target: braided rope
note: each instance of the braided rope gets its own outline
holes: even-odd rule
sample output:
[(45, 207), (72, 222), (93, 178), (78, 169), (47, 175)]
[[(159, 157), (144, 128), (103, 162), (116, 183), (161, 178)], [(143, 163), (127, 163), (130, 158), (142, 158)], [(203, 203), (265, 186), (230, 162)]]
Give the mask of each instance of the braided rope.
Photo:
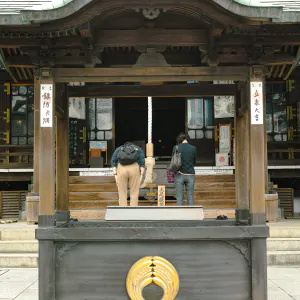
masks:
[(152, 142), (152, 97), (148, 97), (148, 144), (151, 144)]

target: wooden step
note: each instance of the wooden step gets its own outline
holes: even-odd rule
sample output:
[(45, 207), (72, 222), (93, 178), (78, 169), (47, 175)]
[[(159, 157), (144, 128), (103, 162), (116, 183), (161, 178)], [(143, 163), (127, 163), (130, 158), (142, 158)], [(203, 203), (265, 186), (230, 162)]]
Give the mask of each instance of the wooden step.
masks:
[[(97, 200), (117, 200), (119, 199), (118, 192), (70, 192), (69, 195), (69, 201), (76, 201)], [(221, 192), (215, 191), (195, 191), (194, 195), (195, 199), (204, 200), (214, 200), (235, 199), (235, 192), (231, 191), (225, 191)]]
[[(70, 184), (90, 184), (109, 183), (115, 183), (115, 178), (112, 176), (70, 176)], [(218, 182), (222, 183), (226, 182), (230, 182), (234, 183), (235, 181), (235, 176), (233, 175), (198, 175), (196, 176), (195, 177), (195, 182), (198, 183), (207, 183), (209, 182), (214, 183)]]
[(72, 184), (91, 184), (108, 183), (115, 183), (115, 178), (112, 176), (70, 176), (69, 183)]
[(69, 187), (69, 191), (72, 192), (112, 192), (116, 192), (117, 191), (117, 187), (116, 183), (99, 183), (95, 184), (70, 184)]
[[(70, 184), (69, 187), (69, 191), (72, 192), (116, 192), (117, 190), (117, 185), (114, 183), (100, 183), (98, 184)], [(217, 191), (221, 192), (225, 190), (235, 192), (235, 183), (196, 183), (195, 186), (195, 191)], [(172, 188), (175, 188), (174, 184)]]
[[(95, 209), (104, 209), (108, 206), (118, 206), (118, 200), (88, 200), (84, 201), (70, 201), (70, 209), (73, 210), (78, 209), (76, 210)], [(202, 200), (196, 199), (194, 202), (195, 205), (201, 205), (205, 208), (235, 208), (237, 202), (233, 199), (219, 200)], [(157, 206), (157, 201), (139, 200), (139, 206)], [(176, 200), (166, 200), (166, 206), (176, 206)], [(184, 201), (184, 205), (188, 205), (186, 201)], [(128, 200), (128, 205), (130, 203)]]
[(119, 199), (118, 192), (70, 192), (69, 195), (69, 201), (79, 200), (83, 201), (88, 200), (117, 200)]
[(195, 185), (195, 189), (212, 189), (235, 189), (236, 185), (235, 182), (196, 182)]
[[(228, 190), (218, 191), (204, 191), (198, 190), (194, 192), (194, 198), (197, 199), (207, 199), (205, 200), (212, 199), (235, 199), (235, 192), (234, 190), (230, 191), (232, 190), (226, 191)], [(185, 196), (186, 198), (186, 195)]]
[(195, 176), (195, 181), (196, 183), (205, 182), (235, 182), (235, 176), (233, 175), (199, 175)]
[[(100, 220), (105, 218), (106, 210), (107, 209), (92, 209), (88, 210), (71, 210), (71, 216), (72, 218), (76, 218), (79, 220)], [(226, 215), (228, 218), (233, 219), (235, 218), (235, 209), (204, 209), (204, 215), (206, 219), (215, 219), (220, 215)]]

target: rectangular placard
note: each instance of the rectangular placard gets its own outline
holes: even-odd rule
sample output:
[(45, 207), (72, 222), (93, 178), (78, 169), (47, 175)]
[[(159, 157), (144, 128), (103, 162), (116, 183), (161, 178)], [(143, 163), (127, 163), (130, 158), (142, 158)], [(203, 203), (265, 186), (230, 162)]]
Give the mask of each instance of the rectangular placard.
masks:
[(53, 84), (41, 84), (40, 105), (40, 127), (52, 127), (53, 125)]
[(165, 206), (165, 186), (158, 186), (158, 200), (157, 202), (158, 206)]
[(254, 125), (262, 125), (263, 123), (263, 83), (261, 82), (256, 82), (252, 81), (254, 82), (250, 82), (250, 92), (251, 112), (251, 124)]

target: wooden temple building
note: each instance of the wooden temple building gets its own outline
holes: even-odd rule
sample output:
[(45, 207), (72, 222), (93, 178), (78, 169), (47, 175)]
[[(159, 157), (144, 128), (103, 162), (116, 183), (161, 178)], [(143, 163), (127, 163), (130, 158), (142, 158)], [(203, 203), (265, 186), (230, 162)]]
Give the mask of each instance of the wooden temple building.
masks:
[[(173, 184), (167, 181), (166, 169), (177, 134), (185, 130), (190, 134), (193, 144), (197, 146), (197, 166), (196, 203), (208, 208), (230, 209), (226, 212), (230, 216), (240, 201), (249, 202), (250, 177), (250, 154), (256, 151), (264, 151), (264, 157), (258, 158), (257, 163), (265, 175), (265, 192), (269, 190), (268, 181), (275, 182), (282, 190), (282, 203), (287, 217), (300, 210), (297, 200), (300, 172), (300, 69), (298, 65), (300, 58), (300, 17), (295, 5), (287, 3), (277, 7), (272, 1), (257, 2), (257, 7), (247, 5), (246, 1), (213, 0), (173, 1), (84, 1), (72, 0), (40, 7), (37, 1), (24, 5), (13, 3), (0, 6), (0, 218), (15, 218), (21, 212), (24, 196), (28, 191), (36, 194), (49, 193), (40, 180), (46, 175), (49, 185), (54, 179), (51, 169), (56, 162), (56, 199), (64, 199), (63, 209), (71, 209), (71, 215), (80, 219), (103, 218), (107, 205), (116, 205), (118, 197), (110, 167), (110, 158), (115, 148), (127, 141), (133, 141), (145, 149), (148, 139), (149, 111), (147, 98), (152, 96), (152, 128), (151, 141), (154, 146), (155, 168), (153, 181), (155, 185), (166, 185), (166, 204), (175, 205), (175, 193)], [(250, 82), (253, 78), (263, 83), (263, 126), (252, 134), (250, 112)], [(45, 83), (53, 84), (53, 113), (50, 128), (41, 128), (40, 85)], [(156, 187), (147, 185), (140, 192), (140, 205), (156, 205)], [(44, 171), (49, 175), (41, 174), (41, 161), (47, 161)], [(251, 134), (264, 139), (252, 143)]]
[[(300, 148), (299, 98), (300, 20), (299, 4), (283, 1), (281, 7), (270, 1), (246, 1), (217, 0), (68, 0), (47, 2), (52, 8), (18, 6), (20, 2), (0, 5), (0, 21), (1, 85), (0, 89), (1, 215), (9, 217), (21, 208), (12, 200), (24, 184), (28, 184), (33, 176), (31, 193), (39, 198), (39, 226), (36, 236), (39, 241), (39, 300), (126, 299), (165, 299), (213, 300), (242, 299), (267, 300), (266, 251), (267, 228), (265, 195), (270, 193), (270, 181), (278, 182), (282, 187), (297, 188)], [(214, 219), (220, 211), (229, 216), (229, 220), (177, 221), (103, 221), (106, 207), (117, 205), (118, 197), (109, 162), (113, 149), (130, 139), (146, 149), (147, 161), (155, 163), (151, 180), (141, 189), (140, 204), (149, 216), (156, 213), (156, 185), (166, 185), (166, 204), (174, 206), (174, 185), (167, 180), (166, 168), (177, 133), (187, 130), (197, 150), (195, 205), (203, 205), (206, 216)], [(159, 284), (164, 290), (163, 298), (151, 291), (148, 298), (141, 291), (155, 279), (158, 271), (166, 282)], [(130, 287), (129, 270), (136, 262), (141, 269), (132, 280), (147, 279)], [(143, 256), (150, 261), (151, 279), (138, 262)], [(284, 211), (294, 213), (290, 205)], [(70, 215), (80, 221), (70, 220)], [(120, 208), (129, 211), (133, 208)]]

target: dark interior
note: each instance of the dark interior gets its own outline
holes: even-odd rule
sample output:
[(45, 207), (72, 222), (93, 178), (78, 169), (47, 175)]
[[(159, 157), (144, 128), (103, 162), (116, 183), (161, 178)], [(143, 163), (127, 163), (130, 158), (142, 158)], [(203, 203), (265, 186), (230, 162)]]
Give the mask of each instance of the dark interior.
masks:
[[(176, 136), (181, 132), (185, 130), (185, 103), (184, 98), (153, 98), (153, 139), (155, 156), (160, 157), (160, 160), (164, 160), (171, 156), (173, 147), (176, 142)], [(134, 98), (130, 99), (126, 98), (118, 98), (115, 102), (116, 147), (118, 147), (128, 141), (137, 141), (139, 145), (143, 148), (147, 142), (148, 128), (148, 107), (147, 98)]]

